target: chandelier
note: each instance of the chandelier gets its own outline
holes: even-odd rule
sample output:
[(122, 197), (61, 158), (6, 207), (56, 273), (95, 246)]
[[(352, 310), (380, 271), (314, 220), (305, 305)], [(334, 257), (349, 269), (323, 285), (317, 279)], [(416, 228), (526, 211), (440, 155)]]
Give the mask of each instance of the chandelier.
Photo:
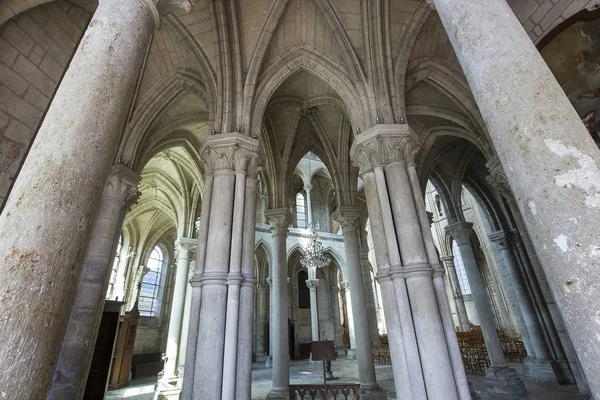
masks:
[(303, 253), (300, 258), (300, 262), (303, 267), (308, 268), (310, 267), (315, 268), (321, 268), (329, 265), (330, 261), (330, 256), (324, 252), (323, 244), (318, 240), (318, 236), (316, 228), (314, 224), (309, 224), (310, 237), (309, 242)]

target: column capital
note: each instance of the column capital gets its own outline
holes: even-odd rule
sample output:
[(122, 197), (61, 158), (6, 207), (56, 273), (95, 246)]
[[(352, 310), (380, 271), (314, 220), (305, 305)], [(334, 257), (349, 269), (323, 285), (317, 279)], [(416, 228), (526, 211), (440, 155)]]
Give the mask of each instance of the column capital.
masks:
[(317, 279), (307, 279), (306, 281), (307, 287), (311, 290), (316, 290), (317, 286), (318, 288), (319, 280)]
[(124, 211), (126, 211), (137, 202), (141, 194), (138, 190), (138, 186), (141, 180), (141, 176), (122, 164), (115, 164), (112, 168), (106, 182), (103, 194), (103, 198), (109, 197), (117, 199), (122, 202)]
[[(150, 11), (154, 20), (155, 29), (160, 28), (160, 18), (175, 11), (179, 11), (190, 12), (194, 5), (195, 0), (137, 0)], [(100, 4), (108, 0), (99, 0)]]
[(350, 151), (353, 164), (359, 168), (361, 175), (370, 171), (376, 167), (385, 165), (392, 162), (404, 162), (408, 164), (414, 163), (414, 159), (419, 149), (418, 137), (407, 124), (378, 124), (369, 129), (356, 137)]
[(306, 192), (310, 192), (312, 190), (313, 186), (310, 184), (306, 184), (305, 186), (304, 184), (304, 189)]
[(270, 288), (270, 284), (257, 284), (256, 286), (259, 293), (262, 294), (266, 293)]
[(266, 280), (267, 284), (269, 288), (270, 291), (272, 288), (272, 281), (273, 281), (272, 277), (267, 277)]
[(339, 283), (340, 289), (343, 291), (348, 291), (350, 288), (350, 283), (346, 281), (343, 281)]
[(292, 219), (291, 214), (288, 208), (282, 207), (284, 208), (269, 209), (265, 211), (265, 216), (271, 227), (272, 236), (274, 237), (287, 234), (287, 229)]
[(201, 161), (205, 174), (211, 174), (217, 171), (245, 172), (248, 176), (255, 177), (261, 168), (262, 164), (261, 162), (262, 158), (259, 150), (258, 139), (236, 132), (231, 133), (215, 134), (206, 139), (200, 150)]
[(452, 255), (442, 255), (441, 254), (440, 259), (447, 267), (454, 267), (454, 256)]
[(450, 234), (455, 241), (460, 245), (470, 243), (470, 236), (473, 229), (473, 224), (469, 222), (464, 221), (460, 221), (449, 225), (445, 227), (446, 232)]
[(489, 174), (486, 178), (487, 182), (503, 196), (508, 199), (512, 199), (514, 197), (506, 176), (505, 172), (499, 159), (496, 155), (485, 164), (489, 171)]
[(334, 212), (332, 216), (334, 220), (338, 222), (342, 227), (343, 232), (347, 229), (358, 229), (359, 225), (362, 214), (360, 207), (356, 206), (344, 206), (342, 205)]
[(490, 234), (488, 237), (490, 241), (498, 245), (501, 250), (508, 248), (511, 243), (513, 242), (516, 232), (515, 230), (507, 231), (501, 230)]
[(176, 258), (184, 258), (188, 259), (191, 258), (191, 254), (196, 251), (197, 244), (197, 240), (192, 238), (180, 237), (175, 243), (175, 248)]

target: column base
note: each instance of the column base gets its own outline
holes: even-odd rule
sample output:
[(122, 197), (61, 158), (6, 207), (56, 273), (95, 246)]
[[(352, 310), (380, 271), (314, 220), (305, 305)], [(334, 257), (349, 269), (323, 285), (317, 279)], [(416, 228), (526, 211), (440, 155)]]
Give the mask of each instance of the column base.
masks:
[(471, 400), (480, 400), (480, 396), (479, 395), (476, 391), (471, 381), (468, 381), (468, 385), (470, 394), (471, 396)]
[(273, 363), (272, 356), (270, 355), (268, 355), (265, 360), (265, 367), (268, 368), (272, 368), (272, 361)]
[(552, 360), (541, 360), (531, 356), (527, 356), (523, 361), (523, 376), (538, 382), (551, 383), (567, 383), (567, 379), (564, 375), (556, 361)]
[(527, 396), (526, 388), (514, 369), (504, 366), (498, 367), (490, 367), (486, 372), (486, 393), (492, 398), (504, 398), (517, 399), (526, 398)]
[[(559, 360), (555, 360), (556, 365), (559, 372), (559, 383), (562, 384), (577, 384), (577, 383), (571, 370), (568, 361), (564, 359)], [(561, 379), (565, 379), (562, 382)]]
[(157, 383), (153, 400), (180, 400), (180, 393), (182, 389), (179, 380), (176, 376), (169, 379), (165, 378), (160, 379)]
[(368, 385), (362, 385), (361, 383), (360, 390), (360, 398), (363, 400), (387, 400), (387, 395), (386, 391), (381, 388), (378, 384)]
[(270, 400), (270, 399), (277, 400), (285, 400), (289, 399), (289, 391), (286, 387), (286, 389), (279, 389), (281, 388), (276, 389), (274, 388), (269, 392), (265, 398), (265, 399)]
[(356, 358), (356, 349), (352, 348), (349, 348), (346, 355), (346, 359), (351, 360), (355, 360)]

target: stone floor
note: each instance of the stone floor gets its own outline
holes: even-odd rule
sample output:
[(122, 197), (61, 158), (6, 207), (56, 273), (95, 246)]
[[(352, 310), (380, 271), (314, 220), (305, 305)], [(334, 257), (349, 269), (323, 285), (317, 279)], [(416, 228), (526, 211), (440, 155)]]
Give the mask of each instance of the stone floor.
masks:
[[(529, 394), (528, 399), (533, 400), (575, 400), (579, 399), (577, 388), (573, 385), (538, 384), (533, 382), (524, 381)], [(153, 400), (154, 379), (144, 379), (142, 380), (134, 380), (129, 387), (114, 391), (109, 391), (106, 399), (111, 400), (121, 399), (136, 400)], [(293, 361), (290, 366), (290, 380), (292, 384), (305, 383), (320, 383), (322, 379), (322, 363), (311, 364), (306, 361)], [(270, 389), (272, 370), (264, 368), (262, 364), (254, 364), (253, 372), (252, 400), (263, 400)], [(352, 382), (357, 381), (357, 370), (355, 361), (341, 359), (334, 362), (332, 366), (333, 373), (340, 378), (337, 382)], [(391, 366), (376, 366), (376, 372), (379, 383), (388, 393), (388, 400), (397, 399), (395, 392)], [(484, 394), (485, 386), (484, 378), (479, 376), (469, 376), (469, 380), (473, 382), (474, 387), (480, 395), (482, 400), (489, 400)], [(520, 371), (520, 365), (515, 365), (516, 370)]]

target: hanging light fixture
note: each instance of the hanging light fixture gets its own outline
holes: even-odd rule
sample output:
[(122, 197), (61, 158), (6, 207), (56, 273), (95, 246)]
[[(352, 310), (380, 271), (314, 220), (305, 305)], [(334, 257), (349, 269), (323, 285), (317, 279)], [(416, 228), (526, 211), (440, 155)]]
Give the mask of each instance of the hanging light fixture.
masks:
[(304, 250), (304, 254), (301, 254), (300, 261), (302, 265), (307, 268), (321, 268), (329, 265), (331, 259), (329, 255), (324, 252), (323, 244), (319, 240), (317, 231), (314, 224), (309, 225), (310, 237), (309, 242), (307, 246)]
[[(317, 225), (313, 223), (308, 224), (309, 234), (309, 242), (300, 258), (301, 265), (308, 269), (313, 268), (321, 268), (330, 264), (330, 256), (325, 253), (322, 242), (318, 238)], [(310, 151), (308, 155), (309, 176), (312, 178), (312, 174), (310, 162), (311, 154)]]

